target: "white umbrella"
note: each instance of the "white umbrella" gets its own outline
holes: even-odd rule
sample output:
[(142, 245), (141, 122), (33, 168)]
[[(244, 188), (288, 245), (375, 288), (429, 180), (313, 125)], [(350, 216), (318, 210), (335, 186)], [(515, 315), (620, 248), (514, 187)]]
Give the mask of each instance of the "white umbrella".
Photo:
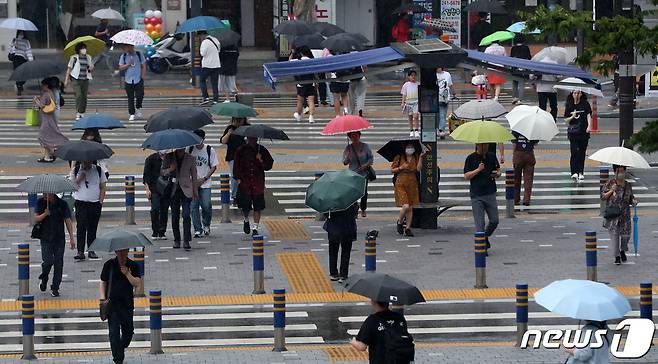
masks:
[(28, 31), (38, 31), (38, 28), (29, 20), (18, 17), (13, 18), (8, 18), (3, 20), (0, 24), (0, 28), (19, 30)]
[(512, 131), (516, 131), (524, 136), (529, 140), (536, 140), (549, 141), (560, 132), (551, 114), (536, 106), (520, 105), (511, 110), (505, 117), (507, 119)]
[(110, 39), (118, 44), (128, 44), (136, 46), (142, 46), (149, 45), (153, 44), (153, 40), (144, 32), (140, 30), (128, 29), (129, 30), (124, 30), (117, 33)]
[(608, 164), (612, 164), (636, 168), (642, 168), (646, 169), (651, 168), (647, 161), (638, 153), (633, 150), (623, 147), (607, 147), (597, 151), (589, 157), (589, 159)]
[[(583, 80), (573, 77), (569, 77), (561, 81), (557, 84), (553, 86), (554, 89), (565, 90), (570, 92), (576, 90), (592, 95), (600, 97), (604, 97), (602, 91), (594, 87), (594, 85), (590, 85), (586, 84)], [(583, 86), (572, 85), (574, 84), (582, 84)]]
[(119, 12), (108, 7), (108, 8), (99, 9), (90, 15), (95, 18), (102, 19), (112, 19), (116, 20), (125, 21), (125, 18)]
[(541, 62), (547, 59), (551, 59), (559, 64), (566, 64), (570, 63), (572, 59), (565, 48), (553, 46), (549, 46), (541, 50), (533, 56), (531, 60)]

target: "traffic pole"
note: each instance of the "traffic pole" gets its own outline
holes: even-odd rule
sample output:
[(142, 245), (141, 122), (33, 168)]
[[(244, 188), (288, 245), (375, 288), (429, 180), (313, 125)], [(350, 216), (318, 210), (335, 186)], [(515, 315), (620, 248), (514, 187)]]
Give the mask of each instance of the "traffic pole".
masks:
[(149, 296), (149, 305), (150, 303), (149, 312), (150, 334), (150, 354), (163, 354), (162, 345), (162, 307), (161, 290), (151, 290)]
[(29, 244), (20, 244), (18, 247), (18, 276), (19, 296), (19, 300), (24, 296), (29, 294), (29, 281), (30, 277), (29, 268)]
[(29, 194), (28, 195), (28, 203), (29, 217), (28, 222), (29, 220), (29, 226), (34, 226), (35, 222), (35, 217), (34, 217), (36, 209), (38, 199), (38, 195), (36, 194), (31, 193)]
[(253, 266), (254, 276), (254, 285), (253, 294), (265, 294), (264, 285), (264, 241), (262, 235), (254, 235), (252, 245)]
[(34, 318), (35, 308), (33, 295), (26, 294), (21, 297), (22, 315), (21, 313), (23, 340), (22, 338), (23, 346), (23, 351), (21, 359), (24, 360), (32, 360), (37, 359), (34, 352), (34, 331), (35, 333)]
[(230, 178), (229, 174), (220, 174), (220, 194), (222, 206), (222, 210), (221, 223), (231, 223), (230, 216)]
[(640, 318), (652, 320), (652, 282), (641, 282), (640, 285)]
[(273, 315), (274, 337), (274, 346), (273, 351), (278, 352), (287, 351), (285, 346), (286, 302), (285, 289), (273, 289)]
[(478, 289), (483, 289), (488, 288), (486, 284), (486, 256), (487, 252), (486, 241), (486, 237), (484, 232), (476, 232), (474, 235), (475, 271), (476, 271), (476, 283), (474, 287)]
[[(325, 214), (323, 213), (317, 212), (316, 215), (316, 221), (324, 221), (325, 219)], [(317, 181), (320, 177), (322, 177), (324, 173), (322, 172), (315, 172), (315, 179), (313, 180)]]
[(135, 176), (125, 176), (125, 198), (126, 212), (126, 216), (125, 225), (135, 225)]
[(145, 297), (144, 289), (145, 271), (145, 255), (143, 247), (139, 247), (134, 249), (133, 258), (137, 264), (139, 268), (139, 273), (141, 278), (138, 286), (134, 290), (134, 297)]
[(505, 185), (506, 207), (506, 218), (515, 218), (514, 213), (514, 193), (515, 195), (514, 186), (514, 169), (507, 169), (505, 176)]
[(599, 195), (600, 203), (600, 215), (603, 216), (605, 209), (606, 205), (606, 201), (605, 201), (601, 198), (602, 196), (603, 189), (607, 184), (609, 180), (609, 168), (607, 167), (600, 167), (600, 171), (599, 169), (600, 175), (600, 197)]
[(516, 284), (516, 322), (517, 326), (516, 339), (516, 346), (520, 346), (524, 335), (528, 328), (528, 285), (524, 283), (519, 283), (521, 284)]
[(376, 272), (376, 237), (372, 236), (367, 236), (365, 244), (365, 272)]
[(592, 231), (588, 231), (586, 234), (586, 247), (585, 245), (586, 255), (587, 275), (587, 279), (593, 281), (597, 281), (597, 241), (596, 232)]
[(590, 131), (596, 133), (599, 131), (598, 128), (598, 104), (597, 97), (596, 95), (592, 95), (592, 102), (591, 106), (592, 110), (592, 123)]

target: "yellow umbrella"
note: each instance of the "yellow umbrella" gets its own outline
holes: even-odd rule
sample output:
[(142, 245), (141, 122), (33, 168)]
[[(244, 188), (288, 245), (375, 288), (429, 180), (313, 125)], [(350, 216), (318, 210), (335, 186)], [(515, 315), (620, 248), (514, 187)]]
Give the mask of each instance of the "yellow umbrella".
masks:
[(103, 52), (106, 46), (105, 42), (99, 39), (92, 36), (83, 36), (75, 39), (67, 44), (64, 49), (64, 57), (69, 58), (76, 53), (75, 48), (77, 44), (82, 42), (85, 43), (87, 50), (87, 54), (93, 57)]

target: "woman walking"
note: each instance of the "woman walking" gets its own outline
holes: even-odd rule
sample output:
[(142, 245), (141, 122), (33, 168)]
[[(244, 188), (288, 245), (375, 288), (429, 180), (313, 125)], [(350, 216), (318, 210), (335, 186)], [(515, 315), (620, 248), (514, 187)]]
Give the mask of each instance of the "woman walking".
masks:
[(413, 144), (410, 143), (405, 146), (405, 153), (394, 158), (391, 166), (391, 170), (394, 175), (395, 200), (396, 206), (401, 207), (397, 224), (397, 230), (398, 234), (411, 237), (414, 236), (410, 229), (413, 216), (413, 206), (419, 203), (419, 186), (417, 176), (421, 169), (422, 165), (419, 161), (426, 152), (424, 149), (418, 154)]
[[(346, 146), (343, 155), (343, 165), (349, 165), (349, 169), (365, 177), (367, 182), (373, 178), (371, 171), (371, 168), (374, 161), (374, 157), (372, 152), (368, 145), (360, 140), (361, 131), (348, 133), (347, 135), (351, 143)], [(360, 202), (361, 216), (366, 218), (367, 202), (368, 194), (366, 185), (366, 191)]]
[(625, 180), (626, 176), (626, 166), (613, 165), (614, 177), (603, 188), (601, 194), (601, 199), (606, 201), (603, 226), (609, 230), (611, 242), (615, 256), (615, 264), (619, 265), (623, 262), (627, 261), (626, 251), (628, 251), (628, 243), (630, 239), (631, 225), (631, 219), (630, 206), (638, 203), (633, 194), (632, 186)]
[(60, 145), (68, 141), (67, 137), (63, 135), (58, 125), (57, 114), (57, 108), (59, 105), (59, 98), (55, 96), (49, 85), (48, 78), (41, 81), (41, 97), (34, 97), (34, 105), (39, 109), (40, 127), (38, 137), (39, 142), (44, 150), (44, 156), (37, 161), (40, 163), (50, 163), (55, 161), (54, 152)]
[(68, 87), (69, 82), (72, 82), (74, 91), (76, 95), (76, 121), (83, 117), (86, 111), (89, 82), (90, 79), (92, 79), (91, 75), (94, 69), (92, 59), (87, 53), (87, 49), (84, 42), (79, 42), (75, 47), (76, 54), (72, 55), (69, 61), (65, 79), (64, 86)]
[(585, 94), (578, 90), (574, 90), (569, 95), (566, 101), (564, 117), (568, 127), (568, 138), (570, 142), (571, 156), (570, 161), (571, 173), (571, 177), (575, 182), (582, 183), (584, 180), (584, 169), (585, 157), (589, 139), (592, 119), (591, 118), (592, 110)]
[(418, 82), (416, 82), (417, 74), (415, 70), (410, 70), (407, 75), (408, 81), (404, 83), (401, 89), (402, 100), (401, 103), (403, 114), (408, 117), (410, 130), (409, 137), (420, 137), (420, 120), (418, 104)]
[[(514, 38), (514, 45), (511, 49), (510, 56), (516, 58), (530, 60), (531, 58), (531, 53), (529, 47), (523, 43), (525, 43), (525, 36), (522, 34), (516, 34)], [(524, 81), (515, 79), (513, 81), (513, 99), (512, 104), (517, 104), (521, 103), (524, 97)], [(517, 73), (512, 74), (523, 78), (523, 74)]]
[(219, 54), (221, 66), (219, 73), (219, 84), (220, 92), (224, 92), (225, 96), (225, 102), (230, 102), (232, 96), (237, 95), (238, 91), (236, 84), (237, 67), (238, 63), (239, 53), (237, 46), (233, 45), (222, 46)]
[[(328, 232), (329, 252), (329, 268), (331, 281), (339, 281), (340, 283), (348, 277), (349, 264), (352, 244), (356, 240), (357, 234), (356, 218), (358, 213), (358, 207), (356, 203), (349, 208), (343, 211), (332, 212), (327, 214), (327, 218), (324, 224), (323, 229)], [(338, 258), (339, 248), (341, 253), (340, 264), (340, 269), (338, 269)]]
[[(308, 121), (310, 124), (314, 123), (315, 99), (316, 89), (314, 83), (299, 83), (296, 85), (297, 97), (296, 110), (293, 116), (296, 121), (301, 122), (304, 102), (307, 101), (309, 109), (309, 117)], [(308, 46), (303, 46), (296, 48), (290, 60), (305, 60), (314, 58), (313, 54)], [(316, 78), (315, 74), (307, 74), (305, 75), (295, 76), (296, 81), (311, 81)]]
[[(494, 100), (497, 102), (500, 95), (502, 85), (505, 83), (506, 79), (498, 72), (490, 70), (487, 74), (488, 83), (494, 87)], [(505, 48), (501, 46), (498, 42), (494, 42), (485, 49), (484, 53), (489, 54), (502, 56), (506, 56)]]
[[(33, 61), (33, 56), (30, 42), (25, 37), (25, 32), (21, 30), (18, 30), (14, 39), (10, 42), (9, 47), (8, 57), (12, 64), (14, 70), (25, 62)], [(25, 81), (16, 81), (16, 88), (17, 96), (21, 96), (24, 88)]]

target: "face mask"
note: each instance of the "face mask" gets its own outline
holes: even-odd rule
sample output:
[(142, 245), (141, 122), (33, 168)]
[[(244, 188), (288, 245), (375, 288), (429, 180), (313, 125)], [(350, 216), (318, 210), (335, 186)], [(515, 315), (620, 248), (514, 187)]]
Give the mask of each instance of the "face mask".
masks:
[(409, 155), (413, 155), (415, 151), (415, 149), (413, 148), (406, 148), (405, 151), (406, 154)]
[(87, 53), (87, 49), (83, 48), (82, 50), (81, 48), (79, 53), (82, 55), (86, 55)]
[(626, 175), (626, 172), (619, 172), (617, 173), (616, 174), (616, 179), (621, 180), (625, 179)]

